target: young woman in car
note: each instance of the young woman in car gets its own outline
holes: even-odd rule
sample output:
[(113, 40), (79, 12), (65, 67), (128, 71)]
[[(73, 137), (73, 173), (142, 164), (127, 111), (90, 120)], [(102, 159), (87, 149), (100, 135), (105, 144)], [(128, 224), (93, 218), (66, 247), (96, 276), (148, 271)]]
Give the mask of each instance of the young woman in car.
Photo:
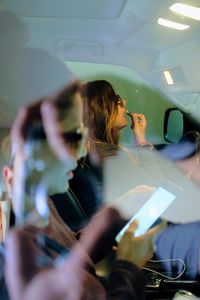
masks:
[[(120, 133), (122, 129), (128, 125), (127, 118), (126, 101), (116, 94), (113, 87), (108, 81), (102, 80), (97, 80), (86, 83), (83, 87), (83, 92), (85, 111), (85, 122), (86, 126), (90, 129), (90, 140), (96, 144), (106, 144), (112, 146), (115, 148), (119, 146)], [(137, 145), (143, 145), (148, 144), (145, 136), (147, 124), (144, 114), (134, 113), (132, 115), (131, 113), (133, 132), (135, 139)]]
[[(103, 183), (102, 164), (105, 158), (117, 155), (122, 148), (120, 147), (119, 142), (121, 130), (127, 126), (128, 126), (126, 105), (126, 101), (116, 94), (113, 87), (108, 81), (102, 80), (97, 80), (86, 83), (82, 87), (82, 94), (84, 101), (84, 122), (89, 130), (88, 149), (89, 155), (85, 162), (85, 167), (77, 169), (74, 177), (70, 183), (70, 187), (79, 201), (88, 217), (92, 216), (98, 208), (102, 205), (103, 199), (102, 193)], [(131, 115), (132, 121), (132, 132), (136, 145), (145, 146), (151, 146), (146, 140), (145, 134), (146, 134), (147, 121), (144, 114), (134, 113)], [(83, 188), (81, 189), (77, 189), (77, 184)]]

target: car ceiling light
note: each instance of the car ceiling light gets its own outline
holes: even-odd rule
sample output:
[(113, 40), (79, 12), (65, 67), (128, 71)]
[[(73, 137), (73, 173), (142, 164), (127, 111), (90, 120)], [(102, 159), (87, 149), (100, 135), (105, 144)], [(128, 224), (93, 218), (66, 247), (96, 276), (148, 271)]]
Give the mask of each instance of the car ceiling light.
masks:
[(166, 19), (160, 18), (159, 18), (157, 22), (160, 25), (168, 27), (179, 30), (184, 30), (189, 28), (191, 26), (183, 24), (170, 21)]
[(166, 70), (164, 71), (163, 72), (163, 73), (168, 85), (173, 85), (174, 83), (173, 79), (171, 75), (170, 71)]
[(200, 20), (200, 8), (198, 7), (188, 5), (180, 3), (176, 3), (171, 6), (170, 5), (170, 10), (172, 10), (172, 11), (187, 17), (191, 18), (195, 20)]

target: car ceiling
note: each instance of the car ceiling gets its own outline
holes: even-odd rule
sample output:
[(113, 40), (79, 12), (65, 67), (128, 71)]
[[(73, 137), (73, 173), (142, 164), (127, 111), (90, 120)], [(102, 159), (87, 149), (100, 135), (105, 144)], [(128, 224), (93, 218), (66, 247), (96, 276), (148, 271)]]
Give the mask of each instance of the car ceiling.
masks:
[[(198, 78), (200, 67), (199, 53), (200, 49), (199, 30), (199, 22), (174, 14), (168, 8), (177, 1), (169, 0), (95, 0), (34, 0), (20, 0), (16, 1), (10, 0), (1, 0), (1, 9), (8, 9), (19, 17), (26, 24), (23, 34), (23, 42), (26, 47), (41, 49), (53, 56), (65, 61), (74, 61), (120, 65), (127, 66), (135, 70), (153, 87), (160, 90), (177, 105), (187, 112), (195, 111), (193, 116), (198, 117), (196, 106), (199, 102), (199, 82)], [(15, 111), (24, 101), (22, 96), (13, 98), (15, 91), (13, 88), (12, 101), (1, 91), (2, 118), (0, 127), (7, 126), (13, 117), (11, 111)], [(167, 18), (176, 22), (187, 24), (191, 26), (188, 30), (180, 31), (166, 28), (157, 24), (158, 17)], [(176, 72), (181, 79), (174, 86), (168, 86), (163, 79), (162, 72), (165, 68)], [(8, 45), (13, 45), (10, 40), (1, 57), (1, 63), (4, 67), (9, 64), (15, 64), (15, 70), (19, 67), (16, 60), (11, 58), (12, 51)], [(3, 41), (7, 40), (5, 36), (9, 36), (14, 27), (0, 21), (1, 28), (5, 28)], [(198, 0), (180, 1), (195, 6), (200, 5)], [(1, 77), (4, 77), (5, 72), (1, 72)], [(39, 96), (35, 93), (30, 98)], [(6, 88), (10, 89), (12, 81)], [(60, 84), (64, 84), (61, 79)], [(50, 84), (53, 90), (54, 86)], [(16, 31), (14, 37), (16, 38)]]

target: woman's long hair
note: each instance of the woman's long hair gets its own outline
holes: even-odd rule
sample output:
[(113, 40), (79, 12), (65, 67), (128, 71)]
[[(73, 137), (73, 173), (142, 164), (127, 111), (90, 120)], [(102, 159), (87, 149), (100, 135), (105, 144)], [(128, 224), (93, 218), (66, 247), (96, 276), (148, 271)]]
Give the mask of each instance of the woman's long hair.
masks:
[(82, 94), (84, 101), (84, 123), (89, 129), (89, 134), (91, 138), (97, 141), (108, 143), (114, 145), (118, 145), (119, 135), (119, 130), (113, 126), (118, 110), (117, 105), (118, 96), (116, 94), (111, 84), (104, 80), (98, 80), (92, 81), (87, 83), (83, 85), (82, 90)]

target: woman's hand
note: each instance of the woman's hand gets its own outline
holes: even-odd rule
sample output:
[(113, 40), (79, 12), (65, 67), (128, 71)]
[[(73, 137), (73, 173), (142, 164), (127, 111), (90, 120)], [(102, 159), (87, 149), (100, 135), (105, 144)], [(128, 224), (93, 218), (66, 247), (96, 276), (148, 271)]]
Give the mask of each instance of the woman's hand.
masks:
[(147, 122), (144, 114), (134, 113), (132, 114), (132, 118), (133, 126), (132, 124), (133, 131), (135, 135), (137, 145), (138, 144), (146, 144), (146, 132)]
[(138, 226), (138, 225), (137, 221), (133, 221), (121, 239), (118, 245), (117, 250), (117, 259), (124, 260), (126, 260), (135, 264), (140, 267), (144, 266), (147, 261), (153, 257), (154, 250), (153, 245), (154, 238), (166, 227), (166, 222), (163, 221), (163, 222), (158, 225), (157, 225), (141, 236), (135, 237), (134, 234)]

